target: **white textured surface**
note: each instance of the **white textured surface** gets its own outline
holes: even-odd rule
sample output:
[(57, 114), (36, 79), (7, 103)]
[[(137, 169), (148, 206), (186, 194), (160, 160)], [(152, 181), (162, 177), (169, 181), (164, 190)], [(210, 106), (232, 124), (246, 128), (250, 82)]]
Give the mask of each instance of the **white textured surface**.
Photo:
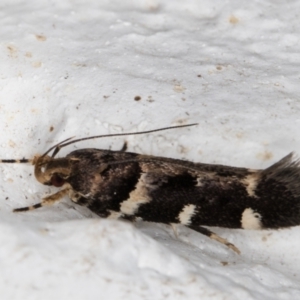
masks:
[[(2, 158), (31, 157), (61, 140), (74, 135), (78, 137), (97, 134), (150, 129), (177, 124), (199, 122), (198, 127), (170, 131), (151, 135), (128, 137), (129, 150), (147, 154), (161, 155), (211, 163), (219, 163), (256, 168), (266, 167), (292, 150), (300, 153), (300, 139), (298, 135), (300, 109), (299, 60), (299, 1), (191, 1), (170, 0), (120, 1), (70, 1), (64, 0), (42, 1), (14, 1), (2, 0), (0, 6), (1, 57), (0, 80), (0, 151)], [(299, 227), (277, 231), (258, 231), (214, 229), (217, 233), (233, 242), (243, 253), (239, 256), (223, 246), (183, 227), (178, 228), (179, 239), (175, 238), (172, 229), (166, 225), (142, 223), (136, 225), (110, 220), (99, 219), (83, 208), (74, 206), (66, 199), (53, 207), (21, 214), (12, 214), (12, 208), (35, 203), (51, 189), (35, 182), (30, 165), (1, 165), (0, 170), (0, 283), (1, 299), (173, 299), (296, 299), (300, 297), (299, 280), (300, 276), (299, 241)], [(75, 146), (119, 149), (125, 139), (115, 138), (87, 142)], [(62, 156), (76, 147), (61, 152)], [(141, 101), (133, 100), (140, 95)]]

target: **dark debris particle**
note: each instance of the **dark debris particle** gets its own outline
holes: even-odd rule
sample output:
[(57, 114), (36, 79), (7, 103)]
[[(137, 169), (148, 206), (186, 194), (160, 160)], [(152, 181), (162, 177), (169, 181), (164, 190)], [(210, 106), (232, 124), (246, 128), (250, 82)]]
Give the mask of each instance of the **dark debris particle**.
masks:
[(49, 130), (51, 133), (54, 129), (54, 127), (52, 126), (50, 126)]
[(140, 101), (141, 99), (141, 97), (139, 96), (135, 96), (134, 99), (136, 101)]

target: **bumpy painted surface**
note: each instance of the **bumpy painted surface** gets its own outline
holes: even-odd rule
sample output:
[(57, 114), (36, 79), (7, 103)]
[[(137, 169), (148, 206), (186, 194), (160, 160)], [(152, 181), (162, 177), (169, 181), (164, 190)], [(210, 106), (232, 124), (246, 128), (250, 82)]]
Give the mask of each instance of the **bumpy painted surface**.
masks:
[[(143, 130), (170, 125), (199, 122), (197, 129), (128, 138), (128, 151), (150, 155), (165, 156), (194, 161), (261, 169), (267, 168), (291, 151), (300, 152), (300, 140), (298, 136), (300, 106), (299, 63), (299, 1), (259, 1), (233, 0), (167, 1), (163, 0), (131, 1), (70, 1), (64, 0), (42, 1), (20, 1), (2, 0), (0, 12), (1, 51), (0, 88), (0, 158), (29, 158), (68, 137)], [(299, 227), (277, 230), (241, 230), (212, 228), (214, 232), (239, 246), (242, 255), (237, 255), (220, 244), (181, 226), (175, 226), (176, 235), (170, 226), (143, 222), (135, 225), (138, 229), (124, 222), (100, 219), (82, 206), (70, 204), (67, 197), (57, 205), (19, 214), (12, 213), (12, 209), (37, 203), (46, 195), (58, 191), (36, 183), (31, 166), (6, 165), (0, 167), (0, 240), (1, 298), (14, 299), (116, 299), (195, 299), (300, 299)], [(78, 148), (121, 149), (125, 139), (104, 139), (77, 145), (61, 152), (61, 157)]]

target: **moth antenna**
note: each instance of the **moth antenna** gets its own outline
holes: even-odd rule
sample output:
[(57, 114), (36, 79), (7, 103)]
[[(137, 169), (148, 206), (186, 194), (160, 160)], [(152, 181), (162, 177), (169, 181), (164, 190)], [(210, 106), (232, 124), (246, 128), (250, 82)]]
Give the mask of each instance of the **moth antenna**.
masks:
[(32, 163), (33, 161), (33, 159), (27, 159), (24, 158), (20, 159), (2, 159), (1, 158), (0, 163)]
[(62, 144), (67, 141), (72, 139), (76, 136), (69, 138), (65, 140), (60, 143), (57, 144), (54, 150), (52, 156), (51, 154), (51, 158), (54, 158), (58, 152), (59, 152), (61, 148), (61, 144)]
[(161, 131), (172, 129), (187, 127), (194, 126), (198, 125), (198, 123), (194, 123), (192, 124), (183, 125), (171, 126), (157, 129), (144, 131), (139, 132), (125, 133), (108, 134), (104, 135), (100, 135), (89, 137), (72, 140), (73, 141), (68, 142), (66, 142), (74, 137), (70, 138), (69, 138), (53, 146), (46, 151), (42, 156), (46, 156), (49, 152), (55, 149), (51, 157), (54, 158), (56, 154), (60, 151), (61, 148), (65, 147), (74, 143), (83, 141), (93, 139), (108, 137), (125, 136), (132, 135), (136, 135), (152, 133), (156, 132)]
[[(74, 138), (76, 136), (72, 137), (71, 137), (64, 140), (58, 143), (47, 150), (42, 156), (43, 157), (47, 155), (51, 150), (55, 149), (53, 155), (52, 153), (52, 158), (54, 157), (60, 149), (60, 145)], [(55, 155), (54, 154), (55, 152)]]
[[(0, 159), (0, 163), (30, 163), (35, 164), (36, 160), (35, 158), (31, 159), (21, 158), (23, 159)], [(47, 155), (49, 151), (50, 151), (55, 148), (59, 147), (59, 145), (68, 141), (71, 139), (75, 138), (73, 137), (69, 137), (71, 138), (66, 139), (63, 141), (57, 144), (52, 147), (45, 153), (41, 156), (43, 157)], [(59, 151), (58, 149), (57, 153)]]

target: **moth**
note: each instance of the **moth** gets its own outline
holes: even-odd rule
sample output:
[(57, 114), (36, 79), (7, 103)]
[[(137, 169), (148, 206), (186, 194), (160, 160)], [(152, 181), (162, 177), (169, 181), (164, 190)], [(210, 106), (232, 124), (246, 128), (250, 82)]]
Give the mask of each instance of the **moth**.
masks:
[(85, 206), (102, 218), (118, 218), (132, 221), (141, 220), (169, 224), (180, 224), (207, 236), (227, 246), (235, 252), (240, 253), (239, 249), (234, 245), (203, 226), (211, 226), (231, 228), (254, 229), (270, 228), (275, 229), (292, 226), (300, 225), (300, 173), (299, 160), (295, 159), (292, 153), (264, 170), (233, 167), (229, 166), (199, 163), (165, 157), (153, 156), (127, 152), (125, 148), (119, 151), (96, 149), (82, 149), (73, 151), (65, 157), (56, 158), (60, 149), (74, 143), (96, 138), (151, 133), (164, 130), (197, 125), (190, 124), (140, 132), (94, 136), (75, 140), (67, 139), (53, 146), (42, 155), (38, 155), (31, 159), (2, 159), (1, 163), (33, 163), (36, 180), (45, 185), (56, 187), (60, 189), (54, 194), (44, 197), (40, 203), (30, 206), (14, 209), (14, 213), (36, 209), (48, 205), (52, 205), (66, 195), (76, 204)]

